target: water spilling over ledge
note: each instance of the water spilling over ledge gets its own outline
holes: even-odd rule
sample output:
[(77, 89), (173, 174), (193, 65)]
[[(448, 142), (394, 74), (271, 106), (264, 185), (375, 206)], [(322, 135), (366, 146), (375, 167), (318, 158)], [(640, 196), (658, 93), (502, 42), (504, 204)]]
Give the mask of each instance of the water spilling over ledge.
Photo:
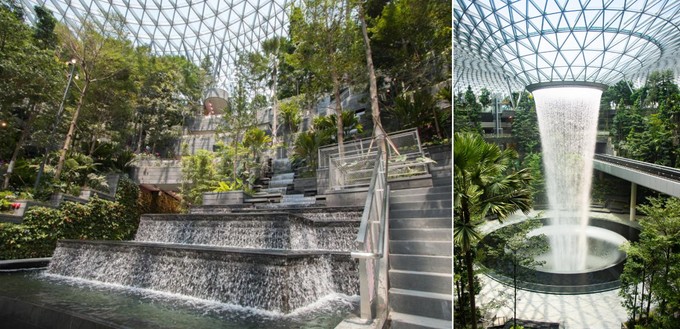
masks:
[(340, 219), (317, 213), (309, 214), (292, 214), (281, 212), (251, 212), (247, 213), (175, 215), (143, 215), (134, 241), (184, 244), (222, 246), (245, 248), (307, 250), (341, 250), (348, 251), (357, 248), (355, 241), (361, 214), (346, 214)]
[(350, 295), (358, 293), (356, 262), (347, 254), (315, 251), (254, 250), (248, 249), (128, 242), (81, 241), (60, 240), (47, 273), (179, 294), (203, 299), (285, 313), (312, 303), (327, 295), (339, 292)]
[(355, 248), (355, 241), (361, 214), (357, 209), (310, 209), (301, 210), (245, 211), (226, 213), (171, 215), (142, 215), (135, 240), (126, 242), (69, 240), (59, 242), (47, 271), (47, 277), (89, 283), (99, 283), (216, 303), (281, 314), (297, 313), (332, 296), (349, 296), (358, 294), (358, 264), (348, 253)]

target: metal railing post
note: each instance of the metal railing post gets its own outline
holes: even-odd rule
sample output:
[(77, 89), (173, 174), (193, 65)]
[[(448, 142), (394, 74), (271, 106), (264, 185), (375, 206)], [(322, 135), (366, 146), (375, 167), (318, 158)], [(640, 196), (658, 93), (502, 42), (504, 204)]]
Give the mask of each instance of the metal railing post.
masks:
[(359, 261), (359, 269), (360, 291), (360, 299), (361, 319), (373, 319), (373, 314), (371, 306), (370, 294), (368, 284), (368, 270), (367, 263), (368, 259), (360, 258)]

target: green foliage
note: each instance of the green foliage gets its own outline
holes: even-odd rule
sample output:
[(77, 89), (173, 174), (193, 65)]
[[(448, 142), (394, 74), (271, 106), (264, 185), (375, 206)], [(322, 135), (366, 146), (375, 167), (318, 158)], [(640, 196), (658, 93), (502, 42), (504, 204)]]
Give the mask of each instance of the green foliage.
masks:
[(137, 203), (139, 192), (137, 185), (127, 177), (122, 177), (119, 181), (115, 202), (103, 200), (94, 197), (86, 204), (67, 202), (63, 203), (59, 209), (43, 207), (32, 207), (26, 212), (22, 224), (12, 224), (0, 223), (0, 259), (13, 259), (51, 256), (58, 240), (63, 239), (120, 240), (129, 240), (133, 238), (139, 223), (139, 212)]
[(447, 80), (451, 77), (452, 27), (452, 5), (451, 1), (429, 0), (399, 0), (391, 1), (383, 7), (381, 14), (375, 20), (371, 29), (372, 34), (371, 39), (374, 60), (377, 70), (385, 72), (387, 76), (396, 77), (400, 84), (404, 84), (404, 90), (418, 90), (433, 86), (438, 82)]
[(213, 153), (205, 150), (199, 150), (196, 154), (182, 157), (182, 168), (183, 180), (182, 191), (183, 201), (189, 205), (200, 205), (202, 202), (202, 193), (212, 191), (216, 185), (217, 173), (213, 163), (215, 158)]
[(150, 146), (153, 153), (167, 154), (172, 147), (177, 137), (181, 136), (181, 130), (185, 118), (191, 113), (195, 113), (199, 106), (199, 102), (202, 85), (191, 80), (202, 75), (201, 69), (183, 57), (177, 56), (149, 57), (143, 56), (143, 60), (147, 61), (140, 69), (143, 81), (138, 97), (136, 112), (138, 139), (136, 144), (137, 152), (141, 152), (145, 146)]
[(302, 120), (301, 115), (300, 105), (298, 101), (289, 101), (287, 102), (283, 102), (279, 104), (279, 115), (278, 117), (279, 123), (278, 123), (285, 137), (284, 138), (287, 144), (293, 143), (292, 142), (294, 134), (298, 132), (300, 125)]
[(221, 181), (216, 183), (218, 184), (213, 191), (214, 192), (226, 192), (239, 190), (243, 190), (244, 186), (243, 187), (243, 182), (239, 179), (236, 180), (232, 182), (227, 182)]
[[(315, 104), (321, 94), (332, 90), (335, 113), (342, 113), (341, 99), (341, 88), (366, 79), (363, 49), (363, 41), (357, 22), (350, 16), (351, 11), (344, 8), (345, 4), (334, 0), (312, 0), (304, 2), (304, 10), (296, 8), (290, 17), (290, 34), (296, 49), (289, 59), (289, 63), (300, 70), (307, 71), (311, 76), (303, 85), (307, 104)], [(337, 141), (341, 146), (344, 141), (344, 131), (342, 117), (337, 120)]]
[[(470, 302), (468, 310), (476, 310), (474, 290), (470, 283), (474, 281), (473, 265), (474, 261), (472, 253), (474, 245), (481, 237), (478, 227), (485, 221), (487, 215), (495, 215), (501, 221), (516, 210), (529, 211), (532, 206), (532, 196), (530, 187), (531, 177), (528, 169), (514, 171), (513, 164), (517, 157), (516, 151), (508, 149), (502, 151), (498, 145), (485, 142), (480, 135), (473, 133), (454, 133), (453, 155), (454, 163), (454, 186), (453, 190), (454, 222), (454, 244), (465, 253), (464, 262), (467, 269), (468, 295)], [(472, 323), (476, 321), (473, 316)]]
[(465, 93), (458, 93), (454, 102), (454, 132), (465, 132), (467, 131), (480, 133), (482, 132), (481, 125), (481, 113), (482, 105), (478, 103), (475, 95), (470, 86), (469, 85)]
[(532, 179), (530, 185), (531, 190), (534, 197), (534, 203), (540, 203), (545, 202), (545, 194), (546, 188), (545, 183), (542, 157), (542, 153), (530, 153), (525, 156), (522, 162), (523, 168), (528, 168), (531, 174)]
[[(639, 241), (627, 244), (624, 249), (628, 255), (621, 278), (621, 289), (619, 293), (623, 300), (623, 305), (628, 311), (632, 321), (654, 328), (676, 328), (680, 323), (680, 319), (676, 316), (680, 310), (680, 291), (676, 283), (680, 280), (680, 252), (680, 200), (676, 198), (648, 198), (649, 204), (639, 205), (638, 210), (646, 215), (640, 222), (642, 229)], [(650, 314), (650, 303), (655, 305), (655, 312)]]
[(680, 143), (680, 88), (676, 85), (672, 72), (668, 71), (650, 73), (644, 86), (638, 89), (629, 90), (629, 84), (623, 81), (611, 87), (604, 93), (601, 108), (605, 109), (614, 105), (616, 110), (610, 129), (613, 144), (619, 155), (638, 160), (674, 167), (680, 166), (678, 147)]
[(520, 223), (504, 227), (497, 230), (490, 234), (488, 238), (491, 242), (481, 251), (487, 259), (486, 261), (498, 264), (494, 268), (513, 280), (512, 284), (514, 292), (512, 304), (514, 314), (513, 318), (517, 319), (516, 309), (517, 307), (517, 290), (519, 286), (518, 281), (531, 281), (531, 275), (536, 273), (529, 269), (539, 268), (546, 262), (535, 260), (537, 256), (544, 254), (549, 250), (549, 244), (547, 236), (544, 234), (529, 236), (530, 232), (542, 226), (541, 219), (537, 218), (530, 218)]
[(38, 45), (44, 49), (55, 49), (58, 43), (57, 35), (54, 32), (57, 22), (51, 11), (43, 6), (35, 6), (34, 8), (37, 20), (36, 26), (33, 35)]
[(294, 167), (306, 167), (311, 171), (315, 172), (318, 165), (318, 150), (324, 140), (330, 140), (330, 136), (323, 137), (323, 132), (311, 130), (299, 134), (295, 142), (292, 156), (291, 157), (292, 163)]
[(16, 198), (15, 194), (13, 192), (9, 191), (0, 191), (0, 211), (7, 211), (11, 209), (11, 205)]
[[(322, 146), (330, 144), (337, 140), (337, 132), (336, 128), (337, 124), (337, 116), (334, 114), (324, 117), (320, 116), (314, 118), (313, 123), (313, 129), (317, 134), (316, 136), (319, 140), (320, 146)], [(347, 140), (351, 140), (354, 136), (363, 132), (363, 126), (352, 111), (343, 111), (342, 116), (344, 134)]]
[(104, 177), (100, 175), (96, 174), (98, 164), (94, 162), (92, 158), (84, 154), (74, 152), (68, 157), (64, 163), (64, 169), (62, 175), (62, 180), (66, 183), (64, 191), (68, 191), (72, 187), (88, 186), (94, 189), (108, 188)]
[(133, 239), (139, 223), (141, 213), (139, 201), (140, 197), (140, 189), (138, 185), (128, 177), (126, 175), (119, 178), (115, 199), (116, 203), (120, 205), (123, 211), (122, 216), (120, 219), (126, 225), (120, 228), (124, 240)]
[[(393, 132), (411, 128), (417, 128), (423, 141), (431, 141), (437, 136), (443, 139), (444, 135), (443, 129), (446, 125), (446, 120), (442, 120), (435, 97), (427, 90), (419, 90), (412, 93), (403, 93), (395, 99), (394, 106), (385, 108), (383, 112), (385, 117), (382, 121), (387, 131)], [(450, 128), (450, 121), (448, 125)]]
[[(515, 109), (515, 115), (512, 124), (512, 134), (517, 143), (518, 152), (523, 156), (528, 154), (537, 153), (541, 151), (540, 142), (540, 135), (535, 104), (531, 94), (524, 92), (521, 96), (521, 100)], [(517, 97), (518, 95), (514, 93), (513, 97)], [(509, 103), (508, 99), (505, 103)]]

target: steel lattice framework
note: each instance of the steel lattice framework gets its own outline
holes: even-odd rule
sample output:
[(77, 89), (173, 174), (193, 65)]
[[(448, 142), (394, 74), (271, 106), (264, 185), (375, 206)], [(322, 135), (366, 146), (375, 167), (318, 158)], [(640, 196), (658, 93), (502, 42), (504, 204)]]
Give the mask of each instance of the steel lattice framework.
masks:
[(454, 76), (456, 89), (464, 89), (469, 85), (476, 89), (483, 87), (502, 92), (522, 90), (525, 86), (536, 83), (562, 81), (582, 81), (609, 84), (615, 83), (623, 79), (638, 81), (654, 70), (669, 69), (680, 75), (680, 1), (670, 0), (455, 0), (454, 7)]
[(286, 35), (288, 21), (286, 5), (296, 0), (21, 0), (26, 9), (29, 20), (36, 21), (32, 9), (34, 5), (43, 5), (52, 11), (58, 20), (68, 25), (72, 30), (77, 31), (82, 27), (82, 22), (86, 20), (101, 26), (107, 23), (107, 17), (119, 16), (125, 19), (125, 24), (135, 45), (149, 45), (153, 53), (181, 55), (198, 64), (208, 55), (215, 66), (213, 74), (220, 85), (227, 86), (232, 78), (233, 65), (240, 51), (258, 51), (262, 41), (272, 37)]

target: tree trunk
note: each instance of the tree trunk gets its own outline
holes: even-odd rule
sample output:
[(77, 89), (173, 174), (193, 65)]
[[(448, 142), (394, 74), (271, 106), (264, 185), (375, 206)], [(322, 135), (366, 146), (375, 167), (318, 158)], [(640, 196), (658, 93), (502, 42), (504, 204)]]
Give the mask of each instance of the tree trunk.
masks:
[[(464, 246), (465, 252), (465, 261), (467, 269), (468, 285), (468, 290), (470, 303), (471, 321), (472, 329), (477, 329), (476, 307), (475, 303), (474, 282), (474, 276), (473, 263), (474, 263), (472, 255), (471, 246), (469, 245)], [(464, 224), (470, 223), (471, 219), (471, 214), (468, 203), (464, 198), (461, 205), (461, 218)]]
[(63, 167), (66, 155), (71, 145), (77, 122), (80, 111), (82, 107), (87, 90), (89, 85), (89, 81), (85, 81), (83, 88), (81, 91), (77, 106), (72, 118), (67, 135), (66, 136), (63, 148), (60, 152), (60, 156), (55, 173), (55, 179), (59, 180)]
[(142, 153), (143, 129), (143, 121), (142, 123), (140, 119), (139, 128), (139, 134), (137, 142), (137, 151), (138, 153)]
[(96, 149), (96, 145), (97, 141), (95, 133), (94, 135), (93, 133), (91, 143), (88, 155), (91, 157)]
[(513, 282), (514, 294), (513, 315), (513, 329), (517, 329), (517, 318), (516, 314), (517, 302), (517, 270), (516, 272), (517, 267), (517, 263), (516, 254), (513, 253)]
[(237, 129), (235, 134), (233, 144), (234, 142), (234, 147), (233, 168), (232, 176), (234, 184), (236, 181), (237, 175), (238, 159), (239, 161), (238, 152), (238, 148), (239, 130), (241, 129)]
[(472, 329), (477, 329), (476, 310), (475, 301), (474, 286), (474, 282), (473, 261), (472, 254), (471, 250), (467, 250), (465, 254), (465, 259), (467, 268), (468, 284), (468, 290), (470, 303), (471, 317), (471, 321)]
[(443, 135), (439, 126), (438, 118), (436, 108), (436, 104), (432, 109), (433, 115), (433, 119), (435, 126), (437, 136), (438, 136), (443, 139)]
[(342, 119), (342, 109), (340, 95), (340, 83), (338, 75), (336, 72), (332, 71), (333, 89), (334, 95), (336, 102), (335, 110), (336, 114), (337, 140), (338, 144), (338, 148), (340, 159), (342, 159), (344, 155), (344, 131)]
[[(670, 261), (670, 255), (671, 251), (668, 247), (665, 252), (665, 264), (664, 275), (661, 282), (665, 282), (668, 283), (669, 278), (668, 280)], [(667, 314), (666, 312), (667, 300), (665, 294), (660, 303), (660, 314)]]
[[(457, 282), (457, 289), (460, 312), (462, 319), (461, 318), (461, 323), (463, 327), (466, 327), (465, 303), (464, 298), (464, 291), (465, 287), (463, 283), (462, 279)], [(462, 262), (459, 258), (458, 265), (460, 269), (463, 265)]]
[(632, 311), (632, 318), (633, 324), (636, 320), (637, 300), (638, 292), (638, 285), (636, 282), (635, 286), (634, 297)]
[(382, 126), (380, 116), (380, 112), (378, 98), (377, 85), (374, 67), (372, 59), (372, 52), (365, 19), (363, 5), (359, 3), (359, 17), (361, 24), (362, 33), (365, 46), (365, 52), (368, 74), (369, 72), (369, 87), (372, 117), (374, 128), (374, 137), (380, 137), (386, 134)]
[(12, 175), (16, 160), (24, 144), (30, 133), (31, 128), (36, 116), (35, 114), (37, 105), (35, 103), (29, 113), (29, 117), (26, 122), (23, 128), (19, 139), (16, 144), (4, 178), (2, 189), (4, 190), (8, 189), (11, 176)]
[(275, 58), (273, 78), (272, 99), (272, 146), (275, 146), (277, 142), (277, 138), (278, 122), (277, 123), (278, 115), (278, 110), (277, 87), (278, 65), (278, 45), (277, 50)]
[(654, 278), (654, 272), (653, 272), (650, 274), (649, 291), (647, 299), (647, 306), (645, 318), (645, 322), (648, 323), (651, 304), (652, 289)]
[(646, 275), (644, 267), (643, 266), (642, 277), (642, 285), (640, 293), (640, 318), (642, 318), (643, 314), (644, 307), (645, 287), (646, 282), (645, 277)]

